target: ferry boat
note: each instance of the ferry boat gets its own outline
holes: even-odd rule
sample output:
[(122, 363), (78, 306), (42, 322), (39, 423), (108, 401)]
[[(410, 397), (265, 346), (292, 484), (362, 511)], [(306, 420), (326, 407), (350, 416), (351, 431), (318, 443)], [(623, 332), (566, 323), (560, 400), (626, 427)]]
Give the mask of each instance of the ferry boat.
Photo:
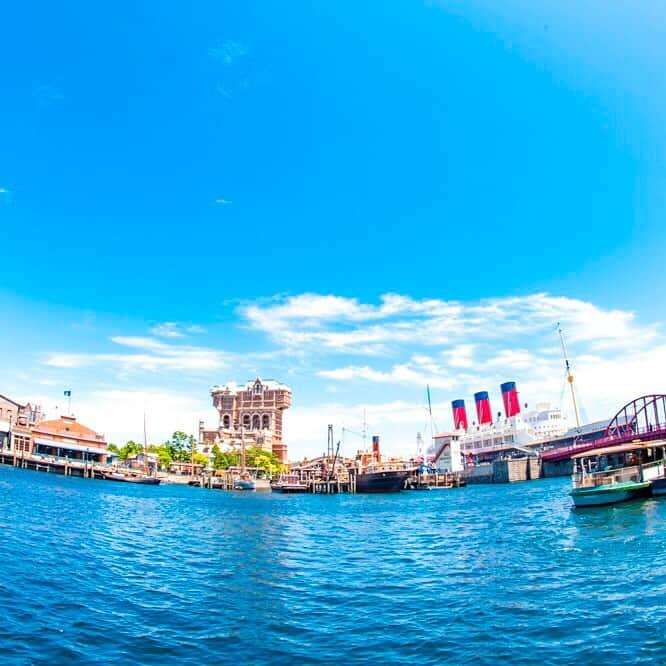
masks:
[(636, 443), (632, 443), (593, 449), (571, 457), (574, 463), (571, 496), (576, 507), (587, 507), (608, 505), (650, 495), (652, 491), (652, 483), (664, 476), (664, 447), (655, 446), (655, 442)]
[(234, 490), (256, 491), (256, 480), (250, 477), (249, 473), (245, 472), (233, 480), (232, 486)]
[(159, 485), (161, 481), (159, 478), (155, 477), (138, 475), (134, 474), (118, 472), (104, 472), (102, 475), (105, 480), (138, 484), (147, 485)]
[(663, 477), (655, 479), (651, 482), (651, 491), (653, 496), (666, 496), (666, 477)]
[[(656, 478), (651, 481), (651, 492), (653, 496), (666, 496), (666, 472), (664, 475), (660, 477)], [(666, 442), (660, 442), (662, 449), (662, 458), (666, 459)]]
[(300, 480), (299, 474), (291, 474), (289, 475), (285, 475), (275, 482), (271, 484), (271, 491), (286, 494), (297, 494), (306, 493), (308, 490), (308, 486)]

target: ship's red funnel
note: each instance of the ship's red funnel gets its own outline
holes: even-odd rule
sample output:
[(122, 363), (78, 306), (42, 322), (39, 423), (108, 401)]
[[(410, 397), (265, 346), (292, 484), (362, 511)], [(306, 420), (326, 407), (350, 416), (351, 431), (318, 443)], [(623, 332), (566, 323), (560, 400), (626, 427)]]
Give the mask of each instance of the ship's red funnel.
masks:
[(380, 440), (379, 436), (372, 436), (372, 449), (373, 455), (376, 461), (380, 463)]
[(479, 425), (489, 424), (492, 423), (492, 414), (488, 391), (482, 391), (474, 394), (475, 401), (476, 405), (477, 417)]
[(452, 401), (452, 408), (453, 412), (454, 426), (455, 430), (463, 429), (466, 431), (468, 428), (468, 422), (464, 400), (461, 399)]
[(516, 415), (521, 411), (518, 393), (516, 387), (516, 383), (513, 381), (502, 383), (501, 388), (504, 407), (506, 417), (509, 418)]

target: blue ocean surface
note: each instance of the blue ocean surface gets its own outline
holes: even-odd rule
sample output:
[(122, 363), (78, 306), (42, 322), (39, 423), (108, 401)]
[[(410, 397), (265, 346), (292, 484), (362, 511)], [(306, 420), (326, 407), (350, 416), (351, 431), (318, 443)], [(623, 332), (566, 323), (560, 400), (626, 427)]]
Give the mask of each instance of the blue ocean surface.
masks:
[(1, 663), (238, 664), (487, 663), (543, 664), (584, 663), (666, 663), (666, 501), (650, 499), (607, 508), (572, 511), (567, 479), (379, 496), (293, 496), (235, 493), (176, 486), (145, 487), (69, 478), (4, 467), (0, 469), (0, 659)]

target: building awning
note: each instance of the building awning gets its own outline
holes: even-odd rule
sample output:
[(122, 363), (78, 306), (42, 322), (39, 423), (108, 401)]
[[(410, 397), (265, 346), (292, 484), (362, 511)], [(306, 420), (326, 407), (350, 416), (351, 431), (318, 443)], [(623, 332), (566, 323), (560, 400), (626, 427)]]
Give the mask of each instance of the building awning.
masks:
[(41, 438), (35, 438), (33, 442), (37, 445), (41, 445), (66, 450), (99, 454), (106, 454), (108, 450), (104, 449), (91, 446), (84, 446), (67, 442), (62, 442)]

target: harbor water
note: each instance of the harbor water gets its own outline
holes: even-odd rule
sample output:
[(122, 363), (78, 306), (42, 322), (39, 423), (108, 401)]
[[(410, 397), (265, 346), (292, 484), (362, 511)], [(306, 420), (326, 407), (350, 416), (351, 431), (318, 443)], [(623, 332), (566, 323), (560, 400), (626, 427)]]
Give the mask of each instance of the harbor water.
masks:
[(571, 508), (568, 479), (379, 496), (296, 496), (212, 491), (180, 486), (148, 487), (71, 478), (0, 467), (0, 640), (2, 663), (237, 664), (486, 663), (547, 664), (554, 663), (666, 663), (666, 501), (650, 499), (612, 507), (577, 511)]

